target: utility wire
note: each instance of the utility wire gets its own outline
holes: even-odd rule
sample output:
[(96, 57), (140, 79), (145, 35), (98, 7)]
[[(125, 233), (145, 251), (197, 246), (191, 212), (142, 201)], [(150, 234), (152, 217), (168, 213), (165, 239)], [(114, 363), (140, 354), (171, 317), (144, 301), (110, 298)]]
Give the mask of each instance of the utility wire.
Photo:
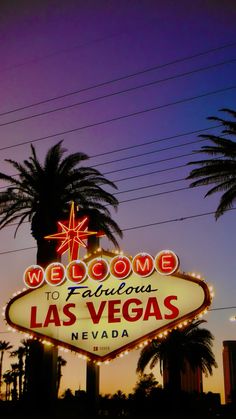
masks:
[[(122, 229), (123, 233), (125, 231), (129, 231), (138, 229), (150, 227), (159, 225), (171, 223), (176, 222), (180, 222), (188, 220), (215, 214), (215, 211), (209, 211), (211, 212), (200, 213), (188, 216), (185, 216), (180, 218), (170, 219), (152, 223), (140, 225), (135, 226)], [(225, 211), (229, 211), (236, 210), (236, 208), (232, 208), (227, 210)]]
[(119, 200), (119, 205), (124, 203), (131, 202), (143, 199), (159, 196), (182, 191), (191, 189), (188, 187), (182, 187), (184, 188), (180, 188), (167, 191), (163, 191), (158, 193), (153, 194), (153, 193), (151, 194), (139, 197), (132, 198), (120, 201)]
[(1, 113), (0, 116), (2, 116), (18, 111), (27, 109), (36, 106), (43, 104), (48, 103), (55, 100), (60, 99), (80, 93), (104, 86), (127, 79), (159, 69), (167, 67), (176, 64), (180, 63), (202, 56), (228, 48), (232, 48), (232, 47), (236, 46), (236, 42), (233, 42), (214, 48), (180, 58), (161, 64), (150, 67), (128, 74), (112, 79), (107, 81), (94, 84), (85, 88), (80, 89), (60, 95), (36, 102)]
[[(143, 199), (149, 198), (157, 196), (164, 195), (181, 191), (186, 190), (190, 190), (190, 187), (182, 187), (184, 188), (172, 189), (174, 190), (163, 191), (158, 193), (146, 195), (139, 197), (132, 198), (120, 201), (119, 200), (119, 204), (130, 202)], [(124, 191), (120, 192), (120, 193), (124, 193), (139, 190), (146, 189), (150, 187), (159, 186), (161, 185), (161, 183), (159, 184), (148, 186), (132, 189), (128, 191)], [(163, 184), (177, 182), (183, 179), (178, 179), (180, 180), (176, 180), (167, 182), (163, 182)], [(16, 226), (19, 224), (17, 223), (7, 224), (8, 227)], [(25, 221), (20, 224), (23, 224), (28, 223), (28, 221)], [(202, 185), (200, 186), (196, 186), (195, 188), (201, 187)], [(105, 206), (110, 206), (110, 204), (106, 204)], [(115, 195), (119, 194), (119, 191), (118, 193), (113, 194)], [(0, 218), (0, 222), (1, 220), (3, 218)], [(184, 177), (183, 180), (185, 180)]]
[[(59, 107), (46, 111), (41, 112), (31, 115), (20, 118), (6, 122), (0, 123), (0, 127), (1, 127), (28, 120), (38, 117), (43, 116), (60, 111), (68, 110), (69, 109), (86, 104), (96, 102), (96, 101), (105, 99), (116, 96), (122, 94), (131, 92), (142, 88), (147, 87), (153, 86), (160, 83), (176, 79), (211, 69), (220, 66), (231, 63), (236, 63), (236, 59), (229, 60), (212, 65), (186, 72), (173, 76), (153, 81), (136, 86), (128, 88), (114, 92), (98, 96), (94, 98), (89, 99), (78, 102), (72, 104)], [(1, 117), (4, 114), (0, 114)]]
[[(136, 191), (153, 187), (166, 185), (167, 184), (175, 183), (186, 180), (186, 178), (178, 178), (180, 179), (175, 179), (170, 181), (166, 181), (154, 184), (144, 186), (131, 189), (123, 191), (121, 191), (113, 193), (113, 195), (117, 195), (125, 193), (130, 192)], [(6, 187), (0, 187), (0, 189), (6, 189)], [(141, 176), (143, 175), (139, 175), (137, 176)]]
[[(111, 174), (123, 171), (147, 166), (172, 160), (175, 160), (180, 158), (187, 157), (198, 154), (197, 152), (190, 152), (192, 153), (183, 154), (176, 156), (171, 157), (153, 161), (153, 162), (146, 163), (142, 163), (137, 165), (131, 166), (129, 166), (125, 168), (118, 169), (103, 173), (103, 175)], [(162, 169), (155, 171), (142, 175), (141, 176), (145, 176), (145, 175), (163, 172), (176, 169), (179, 168), (186, 167), (186, 164), (182, 165), (181, 165), (173, 167)], [(140, 176), (140, 175), (136, 175), (134, 176), (128, 177), (112, 181), (114, 182), (114, 183), (126, 180), (129, 180)], [(9, 187), (14, 184), (9, 184), (11, 185), (0, 187), (0, 189), (5, 189)], [(17, 174), (13, 175), (11, 175), (11, 177), (20, 176)]]
[(61, 135), (80, 131), (86, 129), (111, 123), (125, 119), (143, 114), (165, 108), (171, 106), (189, 102), (194, 100), (199, 99), (220, 93), (236, 89), (236, 85), (233, 85), (226, 88), (216, 90), (208, 92), (203, 94), (181, 99), (165, 104), (144, 109), (144, 110), (132, 112), (131, 113), (122, 115), (101, 121), (84, 125), (79, 127), (49, 135), (35, 139), (28, 140), (23, 142), (12, 145), (7, 146), (0, 148), (0, 151), (13, 148), (24, 145), (37, 142), (55, 137)]
[[(236, 306), (226, 306), (224, 307), (208, 308), (208, 311), (218, 311), (223, 310), (236, 309)], [(0, 334), (6, 334), (13, 333), (12, 331), (8, 330), (4, 331), (1, 331)]]
[[(201, 217), (215, 214), (215, 211), (209, 211), (211, 212), (200, 213), (188, 216), (186, 216), (179, 218), (165, 220), (157, 222), (155, 222), (147, 224), (139, 225), (122, 229), (123, 232), (128, 231), (135, 230), (143, 228), (151, 227), (175, 222), (180, 222)], [(10, 254), (16, 252), (35, 249), (38, 248), (35, 246), (31, 246), (31, 247), (15, 249), (16, 250), (10, 250), (2, 252), (0, 252), (0, 255)], [(236, 208), (232, 208), (225, 211), (231, 211), (236, 210)]]
[(218, 124), (220, 125), (216, 125), (209, 127), (202, 128), (197, 130), (189, 131), (158, 139), (155, 139), (140, 143), (130, 146), (119, 148), (114, 149), (109, 151), (89, 156), (89, 159), (103, 156), (123, 151), (125, 151), (140, 147), (142, 147), (148, 145), (162, 142), (182, 137), (207, 131), (222, 127), (222, 125)]
[(180, 165), (157, 170), (145, 173), (132, 176), (118, 179), (113, 181), (115, 184), (121, 182), (128, 180), (134, 179), (137, 178), (151, 175), (163, 172), (174, 170), (181, 168), (187, 167), (186, 166), (186, 164), (182, 164), (184, 165)]
[[(174, 180), (162, 182), (154, 184), (151, 184), (140, 187), (135, 188), (127, 190), (121, 191), (112, 194), (115, 195), (119, 195), (125, 193), (137, 191), (154, 187), (159, 186), (160, 186), (173, 183), (177, 183), (181, 181), (186, 181), (186, 178), (179, 178)], [(168, 191), (165, 192), (168, 193)]]
[(236, 309), (236, 306), (230, 306), (226, 307), (222, 307), (216, 308), (208, 309), (208, 311), (212, 311), (225, 310), (232, 309)]
[(204, 139), (192, 141), (192, 142), (185, 143), (168, 147), (162, 148), (163, 149), (154, 150), (147, 152), (127, 157), (120, 158), (118, 159), (105, 162), (93, 165), (93, 168), (100, 167), (98, 166), (103, 166), (109, 164), (123, 161), (133, 159), (131, 158), (136, 158), (146, 156), (148, 155), (157, 153), (186, 146), (193, 144), (197, 144), (199, 143), (208, 141), (208, 139), (204, 138)]
[[(186, 132), (178, 134), (172, 136), (164, 137), (160, 139), (153, 140), (141, 143), (131, 146), (115, 149), (108, 152), (100, 153), (89, 157), (90, 159), (93, 158), (111, 154), (122, 151), (127, 151), (127, 150), (136, 148), (151, 144), (157, 143), (165, 141), (172, 139), (174, 139), (189, 135), (196, 134), (200, 132), (204, 132), (210, 130), (220, 127), (222, 126), (220, 125), (215, 125), (217, 126), (208, 127), (197, 130), (191, 131)], [(122, 180), (128, 180), (133, 178), (135, 177), (130, 177), (115, 181), (118, 182)], [(15, 177), (20, 176), (17, 174), (12, 174), (11, 177)], [(158, 171), (156, 172), (150, 172), (150, 174), (154, 173), (158, 173)], [(0, 187), (0, 189), (4, 189), (6, 187)], [(183, 166), (178, 166), (175, 168), (181, 167)], [(131, 156), (131, 158), (135, 157), (136, 156)], [(168, 170), (167, 168), (163, 171)], [(201, 140), (197, 141), (200, 142)], [(106, 164), (106, 162), (103, 163)], [(2, 150), (1, 148), (0, 151)]]
[[(120, 172), (126, 170), (143, 167), (158, 163), (167, 161), (174, 160), (184, 157), (187, 157), (198, 154), (194, 152), (190, 152), (192, 153), (188, 153), (176, 156), (154, 161), (153, 162), (143, 163), (136, 165), (131, 166), (124, 168), (113, 170), (108, 172), (104, 172), (103, 175), (106, 175), (115, 173)], [(170, 170), (168, 169), (164, 169), (164, 171), (166, 170)]]
[(4, 252), (0, 252), (0, 255), (9, 254), (18, 252), (28, 250), (36, 249), (38, 247), (36, 246), (32, 246), (30, 247), (22, 248), (11, 250), (9, 250)]

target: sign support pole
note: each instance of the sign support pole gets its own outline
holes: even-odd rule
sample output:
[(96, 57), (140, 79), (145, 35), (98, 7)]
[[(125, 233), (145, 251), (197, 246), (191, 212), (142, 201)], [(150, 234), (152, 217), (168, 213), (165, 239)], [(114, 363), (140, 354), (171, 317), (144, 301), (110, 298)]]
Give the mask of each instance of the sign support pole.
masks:
[(99, 384), (100, 368), (97, 364), (90, 360), (87, 360), (86, 369), (86, 389), (87, 397), (88, 401), (89, 411), (90, 414), (94, 414), (98, 413), (99, 403)]
[[(99, 387), (100, 369), (99, 365), (98, 365), (91, 360), (87, 360), (86, 363), (86, 391), (88, 399), (88, 404), (90, 407), (91, 413), (95, 414), (98, 413), (99, 403)], [(88, 238), (88, 251), (92, 253), (99, 247), (99, 238), (96, 236), (91, 236), (89, 237)]]

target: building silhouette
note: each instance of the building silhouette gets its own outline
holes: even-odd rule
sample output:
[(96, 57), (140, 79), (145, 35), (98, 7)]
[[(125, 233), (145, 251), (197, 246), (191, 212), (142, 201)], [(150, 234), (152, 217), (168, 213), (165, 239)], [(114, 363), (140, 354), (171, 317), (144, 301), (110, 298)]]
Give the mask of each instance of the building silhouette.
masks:
[(225, 402), (228, 403), (236, 402), (236, 341), (223, 341), (223, 360), (224, 380), (225, 398)]

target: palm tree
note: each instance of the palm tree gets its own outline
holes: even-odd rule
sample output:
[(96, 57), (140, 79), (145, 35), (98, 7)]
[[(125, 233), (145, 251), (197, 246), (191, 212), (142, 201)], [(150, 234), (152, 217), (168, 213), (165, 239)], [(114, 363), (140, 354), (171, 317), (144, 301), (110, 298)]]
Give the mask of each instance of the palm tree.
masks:
[[(68, 218), (71, 200), (75, 203), (83, 213), (90, 215), (90, 225), (96, 226), (97, 231), (102, 230), (111, 242), (118, 248), (117, 236), (122, 237), (122, 233), (116, 222), (112, 220), (108, 205), (117, 210), (118, 203), (117, 199), (105, 189), (115, 187), (114, 183), (105, 178), (99, 171), (93, 168), (80, 165), (89, 158), (86, 154), (78, 152), (64, 157), (66, 150), (62, 146), (62, 140), (48, 150), (43, 165), (38, 159), (35, 148), (31, 145), (31, 156), (21, 164), (11, 159), (6, 160), (16, 171), (19, 177), (10, 176), (0, 172), (0, 179), (7, 182), (8, 186), (5, 191), (0, 193), (0, 229), (13, 222), (18, 222), (15, 234), (23, 222), (27, 221), (31, 222), (31, 232), (37, 243), (37, 263), (43, 267), (59, 258), (56, 251), (57, 243), (53, 240), (45, 240), (45, 236), (55, 233), (57, 229), (57, 221)], [(43, 375), (39, 362), (35, 362), (35, 356), (31, 353), (28, 369), (38, 367), (38, 373)], [(33, 351), (42, 357), (42, 352), (39, 348), (40, 344), (34, 341), (31, 346)], [(33, 390), (33, 382), (29, 383), (27, 377), (27, 385), (31, 392), (39, 393), (40, 379), (36, 385), (37, 389)], [(56, 391), (56, 382), (55, 363), (52, 356), (50, 361), (54, 363), (54, 382)], [(45, 390), (45, 385), (40, 386)], [(33, 373), (36, 378), (37, 373)]]
[(17, 350), (11, 352), (10, 357), (17, 357), (18, 359), (18, 367), (19, 385), (19, 399), (23, 398), (22, 397), (23, 391), (23, 377), (25, 372), (24, 365), (24, 359), (26, 355), (26, 347), (24, 346), (19, 346)]
[(196, 370), (198, 367), (206, 376), (208, 373), (212, 374), (212, 369), (217, 366), (212, 349), (213, 336), (209, 330), (203, 328), (199, 328), (199, 325), (206, 321), (202, 320), (197, 320), (199, 321), (194, 321), (182, 329), (177, 328), (172, 330), (166, 337), (154, 339), (151, 343), (143, 348), (140, 354), (137, 367), (137, 372), (142, 374), (147, 365), (150, 363), (150, 369), (154, 368), (159, 361), (160, 365), (160, 374), (167, 370), (168, 374), (168, 383), (167, 387), (173, 392), (177, 392), (181, 390), (181, 372), (184, 372), (186, 363), (187, 362), (192, 370)]
[[(198, 152), (207, 154), (212, 158), (190, 162), (189, 164), (199, 166), (191, 171), (187, 179), (197, 179), (190, 184), (190, 187), (193, 187), (205, 185), (215, 185), (209, 189), (205, 196), (206, 197), (218, 192), (222, 193), (219, 204), (215, 212), (215, 218), (217, 219), (233, 206), (236, 199), (236, 142), (223, 137), (209, 134), (204, 134), (199, 136), (200, 137), (211, 141), (211, 145), (202, 146)], [(236, 121), (223, 119), (216, 117), (209, 117), (208, 119), (217, 121), (221, 123), (223, 136), (228, 135), (236, 135)], [(220, 110), (229, 113), (234, 118), (236, 118), (236, 112), (229, 109), (222, 109)]]
[(13, 379), (12, 372), (11, 370), (7, 370), (3, 375), (4, 381), (6, 385), (6, 387), (5, 400), (9, 400), (10, 399), (11, 391), (11, 384), (13, 383)]
[(3, 364), (3, 360), (4, 354), (7, 350), (8, 351), (14, 347), (9, 343), (11, 342), (1, 341), (0, 342), (0, 397), (1, 395), (2, 377)]
[(20, 341), (24, 349), (24, 379), (22, 391), (22, 395), (23, 397), (27, 394), (28, 388), (29, 383), (28, 382), (29, 375), (30, 359), (30, 352), (32, 340), (30, 339), (24, 339)]
[(62, 140), (47, 151), (43, 166), (39, 161), (34, 146), (31, 145), (31, 156), (21, 164), (13, 160), (6, 160), (17, 172), (19, 179), (0, 172), (0, 179), (10, 183), (6, 190), (0, 193), (0, 229), (13, 222), (18, 222), (15, 234), (22, 223), (28, 220), (31, 224), (31, 232), (37, 243), (37, 262), (43, 266), (57, 259), (56, 244), (54, 240), (44, 240), (45, 236), (57, 232), (57, 221), (62, 220), (68, 217), (70, 201), (74, 201), (81, 211), (95, 216), (96, 220), (91, 220), (98, 230), (102, 230), (117, 248), (118, 246), (116, 236), (122, 237), (122, 232), (116, 223), (112, 220), (108, 205), (116, 209), (118, 205), (117, 199), (103, 188), (116, 188), (114, 183), (105, 178), (99, 171), (93, 168), (84, 166), (78, 167), (89, 157), (85, 154), (79, 152), (63, 157), (66, 149), (62, 148)]
[(18, 399), (17, 382), (17, 377), (19, 377), (19, 365), (18, 363), (14, 363), (10, 365), (12, 369), (11, 371), (13, 379), (12, 399), (14, 401)]
[(58, 395), (61, 381), (62, 373), (62, 367), (65, 366), (66, 366), (67, 362), (62, 356), (58, 356), (57, 361), (57, 385), (56, 383), (57, 387), (56, 389), (57, 393), (57, 397)]

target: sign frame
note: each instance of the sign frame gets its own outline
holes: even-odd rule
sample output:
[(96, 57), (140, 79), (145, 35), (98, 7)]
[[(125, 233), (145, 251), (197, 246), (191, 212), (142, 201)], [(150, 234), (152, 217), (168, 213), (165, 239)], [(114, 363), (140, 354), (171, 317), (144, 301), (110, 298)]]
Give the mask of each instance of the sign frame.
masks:
[[(23, 326), (20, 326), (12, 321), (9, 314), (10, 309), (13, 303), (24, 296), (36, 291), (36, 289), (29, 289), (17, 295), (11, 299), (6, 308), (5, 317), (7, 322), (12, 328), (25, 333), (31, 336), (35, 339), (38, 339), (43, 342), (49, 342), (54, 345), (65, 348), (73, 352), (79, 353), (83, 357), (91, 359), (95, 362), (104, 362), (115, 358), (120, 355), (120, 356), (130, 350), (138, 347), (146, 341), (150, 341), (163, 333), (179, 326), (185, 322), (190, 321), (206, 310), (211, 305), (211, 295), (207, 284), (201, 279), (199, 279), (189, 274), (178, 271), (170, 275), (170, 277), (174, 276), (199, 285), (204, 290), (204, 300), (201, 306), (189, 313), (182, 316), (175, 320), (171, 321), (167, 324), (152, 331), (135, 340), (116, 349), (104, 355), (99, 355), (59, 340), (55, 338), (30, 329)], [(93, 253), (88, 257), (83, 260), (86, 263), (102, 255), (110, 257), (114, 257), (114, 253), (102, 250)], [(47, 285), (44, 284), (38, 288), (43, 289)], [(53, 287), (54, 292), (58, 287)]]

